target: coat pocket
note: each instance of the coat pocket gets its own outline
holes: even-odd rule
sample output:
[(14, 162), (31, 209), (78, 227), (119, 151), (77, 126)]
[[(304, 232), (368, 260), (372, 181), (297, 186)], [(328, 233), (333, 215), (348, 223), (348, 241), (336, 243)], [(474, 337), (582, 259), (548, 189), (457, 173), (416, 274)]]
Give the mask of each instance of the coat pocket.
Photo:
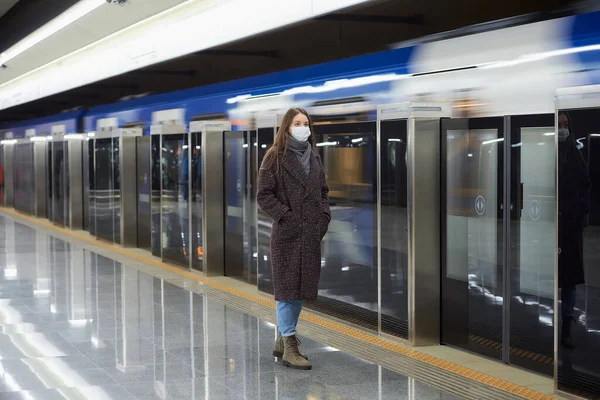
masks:
[(275, 241), (292, 241), (300, 238), (302, 225), (294, 213), (291, 217), (282, 217), (280, 221), (274, 223), (272, 235), (272, 239)]
[(327, 232), (329, 227), (330, 221), (328, 217), (323, 213), (320, 219), (319, 227), (320, 239), (322, 241)]

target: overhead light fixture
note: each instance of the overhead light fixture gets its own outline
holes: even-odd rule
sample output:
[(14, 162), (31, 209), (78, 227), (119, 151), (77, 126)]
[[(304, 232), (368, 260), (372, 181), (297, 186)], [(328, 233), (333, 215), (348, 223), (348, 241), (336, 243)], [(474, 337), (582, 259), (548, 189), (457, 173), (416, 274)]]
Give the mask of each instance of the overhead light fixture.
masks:
[(33, 136), (35, 137), (31, 137), (30, 140), (32, 142), (43, 142), (47, 141), (47, 138), (45, 137)]
[(15, 44), (4, 52), (0, 54), (0, 65), (3, 65), (34, 46), (76, 21), (93, 11), (102, 5), (106, 4), (106, 0), (81, 0), (61, 14), (26, 37)]

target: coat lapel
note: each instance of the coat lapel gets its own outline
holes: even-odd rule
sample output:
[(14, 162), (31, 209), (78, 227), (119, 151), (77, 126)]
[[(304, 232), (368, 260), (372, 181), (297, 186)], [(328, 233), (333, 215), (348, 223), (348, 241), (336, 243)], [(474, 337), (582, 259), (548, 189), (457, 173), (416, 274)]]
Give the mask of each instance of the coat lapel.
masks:
[[(283, 164), (286, 170), (306, 187), (308, 182), (308, 178), (305, 173), (300, 162), (295, 155), (290, 153), (286, 155), (284, 159)], [(311, 157), (311, 169), (312, 167), (312, 156)]]

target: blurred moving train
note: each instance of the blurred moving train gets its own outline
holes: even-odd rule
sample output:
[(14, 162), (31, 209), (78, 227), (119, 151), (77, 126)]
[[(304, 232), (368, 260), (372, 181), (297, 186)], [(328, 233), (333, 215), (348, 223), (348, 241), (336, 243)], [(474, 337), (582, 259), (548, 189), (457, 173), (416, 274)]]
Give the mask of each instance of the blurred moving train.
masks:
[[(4, 138), (0, 161), (3, 204), (75, 229), (85, 229), (106, 240), (147, 249), (167, 261), (205, 272), (206, 240), (212, 240), (207, 220), (220, 215), (225, 225), (221, 246), (225, 249), (224, 274), (245, 279), (270, 292), (268, 245), (270, 222), (256, 209), (255, 194), (258, 164), (273, 141), (279, 116), (292, 106), (305, 107), (314, 118), (317, 141), (330, 182), (333, 222), (324, 243), (320, 310), (396, 337), (408, 338), (408, 237), (409, 169), (406, 161), (410, 144), (420, 139), (408, 137), (406, 124), (378, 122), (377, 106), (409, 101), (450, 105), (451, 115), (441, 123), (442, 177), (444, 255), (442, 265), (442, 341), (550, 374), (553, 366), (512, 355), (508, 361), (496, 346), (481, 346), (481, 337), (499, 344), (504, 340), (502, 296), (511, 298), (513, 318), (522, 320), (513, 326), (514, 346), (553, 358), (552, 310), (554, 293), (555, 125), (555, 91), (560, 88), (600, 84), (600, 11), (408, 46), (329, 63), (146, 97), (2, 127)], [(508, 267), (502, 260), (502, 196), (505, 179), (512, 188), (516, 206), (510, 218), (519, 250)], [(591, 132), (577, 138), (590, 163), (598, 163), (596, 134)], [(504, 164), (507, 148), (512, 154), (506, 177)], [(504, 283), (506, 269), (518, 280)], [(591, 221), (599, 222), (598, 210), (592, 210)], [(123, 221), (136, 214), (134, 227)], [(226, 205), (219, 214), (215, 201)], [(598, 190), (591, 194), (600, 205)]]

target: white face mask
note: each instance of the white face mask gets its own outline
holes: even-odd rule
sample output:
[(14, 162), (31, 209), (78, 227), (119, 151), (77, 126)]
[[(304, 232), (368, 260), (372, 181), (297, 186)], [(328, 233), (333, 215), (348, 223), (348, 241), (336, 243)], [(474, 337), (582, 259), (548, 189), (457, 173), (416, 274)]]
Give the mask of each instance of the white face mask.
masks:
[(303, 126), (296, 126), (292, 127), (291, 132), (292, 137), (300, 142), (306, 142), (310, 136), (311, 134), (309, 127)]
[(558, 137), (559, 141), (563, 141), (567, 139), (569, 137), (570, 133), (569, 129), (567, 128), (559, 128), (558, 131)]

